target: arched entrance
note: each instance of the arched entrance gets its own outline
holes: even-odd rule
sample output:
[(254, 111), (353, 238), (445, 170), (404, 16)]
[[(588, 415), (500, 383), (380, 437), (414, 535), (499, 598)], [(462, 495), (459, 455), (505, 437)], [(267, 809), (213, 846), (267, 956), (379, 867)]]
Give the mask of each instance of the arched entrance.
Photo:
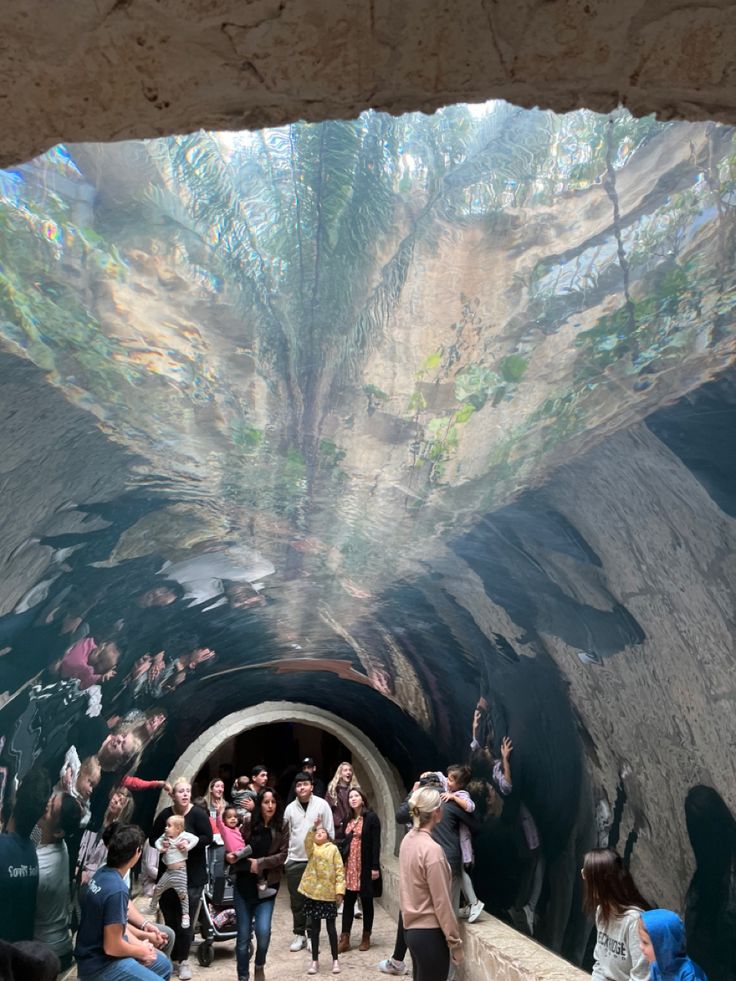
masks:
[[(204, 732), (180, 755), (172, 769), (170, 779), (182, 774), (193, 777), (224, 742), (244, 731), (288, 720), (312, 726), (331, 733), (350, 749), (356, 774), (370, 796), (382, 825), (384, 851), (392, 855), (397, 849), (397, 827), (394, 816), (395, 808), (403, 796), (403, 792), (390, 764), (385, 760), (370, 739), (354, 726), (329, 711), (302, 703), (271, 701), (232, 713)], [(161, 794), (159, 809), (169, 803), (166, 795)]]

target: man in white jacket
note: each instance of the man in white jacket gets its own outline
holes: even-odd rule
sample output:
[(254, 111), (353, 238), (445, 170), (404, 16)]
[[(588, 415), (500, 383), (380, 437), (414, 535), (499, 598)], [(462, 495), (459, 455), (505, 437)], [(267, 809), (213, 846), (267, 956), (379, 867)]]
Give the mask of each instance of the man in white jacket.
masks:
[(290, 945), (290, 950), (296, 952), (307, 946), (306, 932), (307, 924), (305, 909), (306, 897), (298, 892), (302, 876), (307, 864), (307, 858), (304, 841), (307, 833), (314, 824), (317, 817), (321, 818), (321, 824), (327, 831), (330, 837), (334, 839), (334, 823), (331, 809), (325, 800), (313, 794), (312, 776), (306, 772), (299, 772), (295, 779), (296, 799), (289, 804), (284, 813), (284, 820), (290, 835), (288, 852), (285, 870), (293, 919), (293, 927), (294, 939)]

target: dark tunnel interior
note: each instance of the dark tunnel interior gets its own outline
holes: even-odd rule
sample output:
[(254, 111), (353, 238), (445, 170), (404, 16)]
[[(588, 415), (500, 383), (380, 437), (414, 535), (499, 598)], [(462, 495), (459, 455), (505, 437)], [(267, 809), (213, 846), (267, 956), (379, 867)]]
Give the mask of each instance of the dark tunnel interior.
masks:
[[(735, 780), (736, 378), (733, 365), (736, 300), (736, 138), (731, 127), (579, 112), (562, 117), (497, 103), (394, 118), (370, 112), (351, 122), (301, 123), (253, 134), (203, 134), (107, 145), (69, 144), (0, 174), (0, 788), (5, 822), (18, 786), (36, 766), (62, 780), (71, 760), (99, 759), (101, 775), (85, 807), (93, 828), (123, 775), (164, 780), (187, 747), (226, 716), (278, 700), (326, 709), (365, 734), (409, 788), (420, 771), (472, 759), (473, 711), (483, 705), (479, 742), (497, 759), (504, 736), (512, 737), (513, 792), (489, 804), (476, 843), (475, 886), (489, 911), (529, 933), (524, 913), (537, 869), (534, 937), (576, 964), (589, 964), (591, 927), (581, 908), (579, 865), (588, 848), (615, 845), (656, 904), (685, 913), (689, 944), (712, 979), (735, 979)], [(281, 776), (315, 742), (286, 712), (282, 724), (244, 734), (224, 749), (238, 766), (260, 757)], [(348, 752), (337, 738), (323, 736), (324, 777)], [(151, 820), (159, 793), (136, 793), (137, 817)], [(536, 850), (521, 833), (526, 814), (538, 830)], [(205, 785), (217, 760), (194, 777)]]

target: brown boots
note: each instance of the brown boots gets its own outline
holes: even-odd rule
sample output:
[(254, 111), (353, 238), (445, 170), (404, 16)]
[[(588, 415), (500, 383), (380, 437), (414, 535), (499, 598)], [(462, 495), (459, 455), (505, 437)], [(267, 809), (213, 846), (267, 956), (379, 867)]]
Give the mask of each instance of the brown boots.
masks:
[[(339, 938), (338, 945), (338, 954), (342, 954), (350, 951), (350, 935), (346, 933), (342, 933)], [(371, 933), (366, 931), (362, 932), (362, 938), (358, 949), (361, 951), (365, 951), (369, 950), (371, 945), (370, 943)]]

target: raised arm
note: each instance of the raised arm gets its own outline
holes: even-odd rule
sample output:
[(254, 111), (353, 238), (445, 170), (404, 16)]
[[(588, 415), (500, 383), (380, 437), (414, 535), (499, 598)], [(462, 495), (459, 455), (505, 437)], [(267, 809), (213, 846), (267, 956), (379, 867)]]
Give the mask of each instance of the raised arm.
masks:
[(332, 810), (325, 800), (321, 810), (322, 827), (326, 829), (331, 839), (334, 839), (335, 832), (333, 815)]

